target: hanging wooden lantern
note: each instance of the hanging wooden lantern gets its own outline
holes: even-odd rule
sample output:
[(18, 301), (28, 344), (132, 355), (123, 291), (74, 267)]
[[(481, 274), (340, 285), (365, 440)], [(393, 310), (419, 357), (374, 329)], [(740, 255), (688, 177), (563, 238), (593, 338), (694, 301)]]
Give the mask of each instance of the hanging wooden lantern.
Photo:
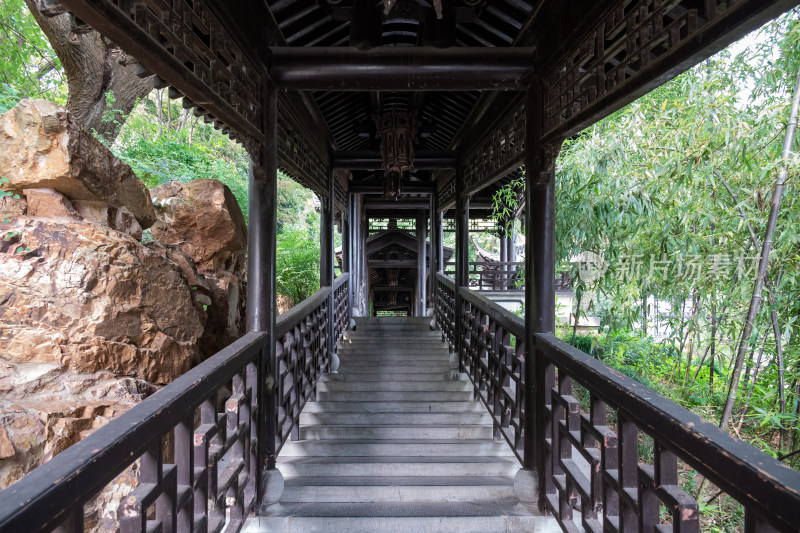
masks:
[(384, 183), (384, 195), (390, 199), (398, 199), (402, 194), (403, 175), (413, 170), (414, 149), (413, 145), (416, 141), (416, 126), (413, 113), (393, 111), (384, 114), (378, 119), (377, 130), (381, 140), (381, 152), (385, 174)]

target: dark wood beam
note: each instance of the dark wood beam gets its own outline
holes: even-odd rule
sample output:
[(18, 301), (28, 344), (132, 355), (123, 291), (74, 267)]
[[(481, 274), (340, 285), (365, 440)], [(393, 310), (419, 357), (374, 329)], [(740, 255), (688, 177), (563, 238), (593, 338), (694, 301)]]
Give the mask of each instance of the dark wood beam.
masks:
[[(332, 167), (353, 170), (379, 170), (383, 168), (383, 161), (380, 152), (364, 151), (337, 151), (332, 152)], [(444, 168), (455, 168), (458, 159), (456, 151), (417, 151), (414, 158), (414, 168), (418, 170), (436, 170)]]
[[(403, 189), (404, 194), (433, 194), (435, 191), (435, 186), (430, 183), (413, 183), (409, 184), (404, 184)], [(348, 190), (352, 193), (371, 194), (378, 194), (382, 195), (384, 192), (384, 188), (382, 184), (351, 184)]]
[(367, 211), (372, 211), (380, 209), (395, 210), (418, 210), (427, 209), (428, 205), (428, 202), (424, 200), (416, 201), (410, 201), (374, 200), (366, 200), (364, 206)]
[(344, 47), (275, 47), (270, 49), (271, 57), (269, 75), (284, 90), (340, 91), (362, 91), (385, 90), (390, 91), (445, 90), (525, 90), (533, 73), (534, 48), (456, 48), (440, 49), (425, 47), (403, 48), (377, 48), (365, 51)]
[(417, 264), (416, 258), (409, 260), (368, 260), (368, 268), (416, 268)]

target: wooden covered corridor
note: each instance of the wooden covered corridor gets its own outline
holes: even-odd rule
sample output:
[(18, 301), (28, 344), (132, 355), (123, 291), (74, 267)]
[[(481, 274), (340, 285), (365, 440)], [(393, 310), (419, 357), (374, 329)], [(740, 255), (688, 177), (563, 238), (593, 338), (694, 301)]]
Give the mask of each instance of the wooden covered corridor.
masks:
[[(371, 220), (414, 219), (417, 244), (417, 271), (407, 313), (428, 317), (436, 332), (415, 330), (408, 335), (433, 336), (452, 366), (434, 370), (454, 374), (456, 384), (423, 392), (467, 394), (490, 429), (489, 448), (513, 460), (519, 481), (512, 494), (498, 489), (497, 494), (530, 504), (530, 515), (555, 521), (562, 531), (699, 531), (699, 504), (678, 486), (678, 460), (692, 467), (744, 506), (746, 532), (798, 531), (800, 520), (800, 474), (555, 338), (555, 161), (564, 140), (706, 58), (743, 35), (798, 4), (794, 0), (158, 0), (36, 0), (45, 14), (70, 13), (75, 33), (95, 29), (121, 48), (144, 76), (155, 74), (158, 86), (245, 146), (250, 155), (247, 335), (1, 493), (0, 532), (84, 532), (84, 508), (101, 489), (132, 464), (139, 463), (140, 482), (116, 514), (123, 532), (296, 531), (300, 529), (257, 529), (286, 489), (278, 467), (303, 441), (341, 433), (339, 429), (308, 429), (319, 422), (313, 406), (346, 391), (354, 354), (343, 345), (361, 336), (371, 303), (367, 249)], [(469, 288), (469, 221), (487, 218), (491, 194), (522, 170), (525, 177), (525, 320), (512, 315)], [(280, 317), (275, 311), (276, 185), (279, 169), (322, 198), (321, 290)], [(401, 264), (385, 256), (386, 275), (379, 280), (385, 306), (397, 301)], [(367, 391), (394, 398), (389, 381), (380, 369), (390, 365), (368, 353), (362, 359), (375, 365)], [(455, 276), (445, 275), (442, 230), (452, 220), (455, 226)], [(333, 236), (338, 219), (343, 232), (342, 273), (335, 277)], [(640, 434), (654, 439), (654, 456), (644, 461), (636, 454)], [(529, 531), (538, 525), (491, 522), (500, 531)], [(588, 392), (588, 410), (573, 396), (573, 382)], [(410, 366), (422, 359), (410, 349), (400, 360)], [(365, 440), (396, 430), (359, 430)], [(442, 521), (440, 531), (458, 531), (461, 523)], [(505, 261), (510, 262), (511, 235), (504, 235)], [(488, 448), (475, 447), (468, 453), (482, 457)], [(320, 425), (334, 426), (334, 414)]]

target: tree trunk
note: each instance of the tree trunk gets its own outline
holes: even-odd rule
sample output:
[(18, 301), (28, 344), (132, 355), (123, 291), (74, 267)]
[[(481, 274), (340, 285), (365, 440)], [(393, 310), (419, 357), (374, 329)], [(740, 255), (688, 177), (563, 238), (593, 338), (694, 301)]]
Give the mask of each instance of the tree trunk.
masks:
[[(745, 346), (751, 335), (756, 318), (761, 306), (763, 285), (766, 278), (769, 259), (781, 204), (788, 171), (787, 164), (783, 164), (775, 182), (770, 211), (760, 256), (759, 265), (750, 303), (739, 343), (735, 362), (732, 371), (728, 396), (720, 423), (721, 429), (727, 429), (732, 413), (733, 405), (736, 398), (741, 370), (746, 350)], [(787, 160), (790, 155), (797, 123), (798, 112), (800, 108), (800, 72), (798, 72), (782, 153), (782, 159)]]
[(120, 49), (109, 43), (95, 30), (81, 35), (70, 32), (70, 15), (66, 14), (49, 17), (42, 14), (36, 6), (36, 0), (24, 0), (27, 6), (53, 47), (63, 66), (68, 85), (67, 109), (83, 127), (90, 131), (94, 130), (108, 145), (115, 140), (125, 120), (140, 99), (147, 95), (153, 88), (153, 76), (142, 79), (137, 76), (135, 65), (124, 65), (125, 55)]

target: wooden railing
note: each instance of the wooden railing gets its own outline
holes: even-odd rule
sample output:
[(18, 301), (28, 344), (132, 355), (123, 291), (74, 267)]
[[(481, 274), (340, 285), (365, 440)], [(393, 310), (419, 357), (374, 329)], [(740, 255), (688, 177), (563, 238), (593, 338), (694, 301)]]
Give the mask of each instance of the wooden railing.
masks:
[[(524, 291), (524, 262), (469, 262), (468, 275), (470, 289), (480, 291)], [(554, 281), (555, 291), (572, 291), (572, 275), (567, 269), (558, 272)], [(444, 273), (452, 278), (455, 273), (455, 262), (449, 261), (444, 264)]]
[[(475, 290), (482, 291), (492, 291), (519, 290), (522, 282), (521, 275), (524, 263), (520, 262), (469, 262), (468, 272), (469, 286)], [(454, 275), (455, 271), (455, 262), (450, 261), (445, 263), (445, 274)]]
[[(300, 410), (308, 399), (313, 399), (316, 382), (329, 363), (332, 346), (338, 342), (344, 330), (327, 322), (332, 313), (337, 316), (337, 323), (346, 324), (348, 274), (338, 277), (333, 288), (327, 286), (276, 320), (276, 359), (270, 364), (267, 347), (269, 339), (265, 333), (249, 333), (114, 420), (0, 492), (0, 532), (35, 532), (83, 533), (85, 526), (84, 508), (124, 471), (138, 462), (139, 484), (121, 503), (117, 513), (121, 532), (143, 532), (238, 531), (257, 502), (260, 473), (275, 456), (287, 438), (297, 435)], [(259, 422), (259, 408), (264, 408), (263, 423)]]
[[(798, 531), (800, 520), (800, 473), (770, 457), (632, 379), (625, 376), (549, 334), (537, 334), (533, 354), (524, 347), (524, 321), (463, 286), (459, 289), (461, 310), (455, 310), (455, 284), (440, 272), (437, 276), (437, 322), (448, 342), (459, 350), (461, 369), (469, 374), (477, 397), (486, 405), (494, 421), (496, 437), (504, 436), (521, 460), (525, 446), (530, 446), (543, 456), (544, 472), (540, 472), (541, 506), (554, 514), (564, 531), (658, 531), (699, 532), (700, 510), (697, 501), (680, 487), (678, 473), (689, 466), (744, 507), (744, 532)], [(545, 423), (543, 433), (525, 432), (526, 390), (524, 366), (538, 357), (544, 385), (528, 402)], [(457, 312), (462, 325), (463, 339), (453, 338)]]
[[(460, 292), (462, 299), (462, 307), (459, 317), (465, 336), (459, 356), (460, 370), (468, 375), (474, 386), (474, 397), (482, 401), (492, 416), (495, 438), (504, 437), (521, 461), (524, 443), (522, 437), (524, 394), (523, 380), (524, 376), (524, 321), (519, 317), (514, 315), (481, 295), (462, 287)], [(443, 337), (450, 345), (453, 351), (459, 350), (456, 337), (455, 292), (454, 280), (438, 272), (437, 277), (437, 323), (443, 333)]]
[[(21, 532), (59, 531), (64, 532), (84, 532), (84, 506), (118, 475), (138, 460), (140, 471), (139, 485), (123, 501), (118, 513), (121, 532), (150, 531), (158, 522), (171, 531), (207, 530), (220, 532), (226, 521), (226, 512), (230, 515), (229, 531), (236, 531), (255, 502), (258, 471), (256, 421), (260, 369), (267, 338), (263, 333), (249, 333), (80, 442), (69, 448), (0, 493), (0, 531)], [(166, 456), (164, 444), (173, 436), (174, 440), (173, 458)], [(155, 509), (154, 521), (146, 513), (153, 505)], [(225, 412), (219, 413), (219, 405), (224, 405)], [(199, 411), (199, 426), (194, 420)]]

